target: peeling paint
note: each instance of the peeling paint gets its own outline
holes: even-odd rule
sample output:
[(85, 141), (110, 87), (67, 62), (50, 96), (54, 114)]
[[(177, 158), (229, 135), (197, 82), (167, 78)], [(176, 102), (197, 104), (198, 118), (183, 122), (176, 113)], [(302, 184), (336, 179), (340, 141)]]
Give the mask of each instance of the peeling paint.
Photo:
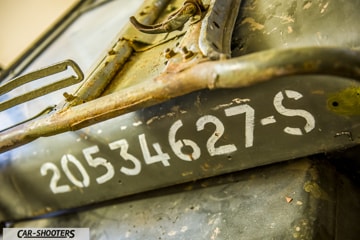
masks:
[(303, 7), (304, 10), (306, 10), (310, 8), (312, 6), (312, 2), (306, 2)]
[(183, 226), (180, 231), (184, 233), (185, 232), (189, 229), (188, 228), (187, 226)]
[(188, 176), (193, 174), (193, 171), (186, 171), (188, 172), (183, 172), (182, 175), (184, 177)]
[(155, 116), (146, 121), (146, 124), (149, 125), (153, 123), (154, 121), (164, 119), (162, 118), (168, 117), (172, 117), (176, 116), (177, 112), (181, 113), (179, 114), (184, 114), (188, 112), (183, 110), (182, 110), (178, 110), (175, 112), (170, 112), (166, 114), (159, 116)]
[(327, 2), (322, 8), (320, 12), (322, 14), (326, 11), (329, 4), (329, 2)]
[(247, 98), (247, 99), (236, 98), (231, 101), (238, 104), (249, 102), (250, 102), (250, 99)]
[(288, 26), (288, 32), (289, 34), (293, 32), (293, 28), (290, 26)]
[(248, 18), (246, 18), (240, 23), (243, 24), (249, 23), (250, 25), (251, 32), (252, 31), (260, 30), (264, 29), (264, 25), (257, 22), (256, 22), (254, 18), (246, 17)]
[(275, 15), (272, 17), (278, 18), (282, 20), (282, 24), (289, 23), (294, 23), (295, 21), (295, 19), (293, 17), (289, 16), (279, 16)]
[(271, 124), (276, 123), (275, 117), (274, 116), (270, 116), (265, 118), (264, 118), (260, 120), (260, 121), (263, 126)]
[(236, 98), (234, 99), (230, 102), (228, 103), (220, 104), (210, 109), (215, 111), (217, 110), (231, 106), (235, 103), (238, 104), (245, 103), (250, 101), (250, 99), (246, 99)]
[(160, 120), (160, 117), (159, 116), (155, 116), (146, 121), (147, 126), (148, 125), (152, 124), (155, 120)]
[(139, 122), (135, 122), (134, 121), (133, 126), (137, 127), (135, 126), (139, 126), (143, 124), (142, 121), (137, 121)]
[(217, 106), (213, 108), (211, 109), (215, 111), (220, 109), (222, 108), (225, 108), (230, 106), (233, 105), (233, 102), (229, 102), (231, 103), (217, 105)]
[(177, 233), (177, 231), (170, 231), (168, 234), (168, 236), (175, 236)]
[(211, 240), (215, 240), (220, 232), (221, 232), (219, 228), (217, 227), (216, 227), (213, 232), (212, 237), (211, 235)]
[(315, 182), (311, 181), (309, 181), (304, 184), (304, 190), (309, 193), (316, 199), (321, 199), (328, 200), (329, 198), (328, 194)]

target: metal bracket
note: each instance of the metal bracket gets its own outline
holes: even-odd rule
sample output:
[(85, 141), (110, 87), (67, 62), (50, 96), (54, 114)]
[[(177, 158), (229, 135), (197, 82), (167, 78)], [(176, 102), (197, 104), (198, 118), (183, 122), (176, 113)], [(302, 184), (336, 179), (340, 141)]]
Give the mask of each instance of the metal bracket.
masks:
[(213, 60), (225, 58), (230, 58), (231, 52), (231, 42), (232, 34), (235, 23), (241, 4), (241, 0), (212, 0), (207, 14), (202, 21), (202, 25), (199, 40), (199, 46), (202, 53), (206, 56)]
[(181, 8), (174, 12), (175, 13), (170, 14), (166, 21), (158, 24), (150, 25), (146, 25), (139, 22), (134, 16), (130, 17), (130, 21), (134, 26), (137, 29), (142, 32), (150, 34), (168, 33), (177, 30), (181, 30), (189, 19), (197, 15), (201, 17), (197, 19), (192, 22), (193, 23), (198, 22), (201, 18), (202, 13), (206, 10), (201, 0), (186, 0)]
[(71, 67), (76, 74), (76, 76), (71, 76), (52, 83), (28, 92), (24, 94), (15, 97), (0, 103), (0, 111), (3, 111), (12, 107), (33, 99), (47, 94), (49, 93), (66, 87), (80, 82), (84, 79), (84, 75), (80, 68), (74, 61), (70, 60), (66, 60), (64, 61), (41, 69), (19, 77), (12, 80), (0, 86), (0, 96), (11, 91), (16, 88), (23, 85), (51, 75), (59, 73), (64, 71)]

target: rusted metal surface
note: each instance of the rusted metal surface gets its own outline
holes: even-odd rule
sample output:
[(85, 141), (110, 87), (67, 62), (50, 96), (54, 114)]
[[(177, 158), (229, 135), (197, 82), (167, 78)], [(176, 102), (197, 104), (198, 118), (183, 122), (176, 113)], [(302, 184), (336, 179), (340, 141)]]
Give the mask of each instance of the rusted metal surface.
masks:
[[(353, 78), (358, 78), (358, 52), (345, 49), (288, 49), (278, 53), (274, 50), (225, 61), (210, 61), (214, 59), (229, 55), (229, 42), (239, 2), (234, 2), (237, 7), (232, 8), (231, 0), (220, 6), (218, 0), (210, 4), (208, 13), (203, 23), (198, 22), (189, 27), (179, 46), (173, 49), (169, 49), (165, 56), (167, 64), (159, 76), (148, 79), (144, 79), (139, 83), (113, 93), (109, 96), (103, 97), (84, 105), (79, 109), (66, 109), (70, 106), (74, 106), (96, 98), (101, 94), (132, 53), (131, 41), (121, 39), (117, 41), (97, 68), (75, 94), (67, 96), (65, 103), (59, 104), (57, 112), (38, 120), (37, 123), (29, 123), (29, 126), (19, 126), (15, 129), (2, 132), (0, 136), (2, 140), (1, 152), (26, 143), (38, 137), (51, 135), (66, 131), (73, 130), (131, 111), (165, 101), (171, 98), (201, 89), (232, 88), (248, 86), (258, 82), (292, 74), (331, 74)], [(149, 4), (145, 3), (141, 9), (153, 9), (152, 14), (139, 14), (144, 22), (150, 22), (154, 20), (166, 5), (166, 1)], [(226, 32), (222, 32), (222, 43), (214, 42), (215, 36), (210, 30), (220, 24), (218, 19), (220, 10), (229, 17), (220, 29)], [(128, 27), (124, 32), (124, 36), (132, 36)], [(23, 133), (29, 130), (31, 128), (31, 133)], [(337, 60), (348, 62), (343, 64)], [(45, 127), (50, 124), (54, 126)], [(122, 78), (122, 82), (127, 80)]]
[(140, 23), (134, 16), (130, 17), (130, 21), (134, 26), (137, 29), (142, 32), (150, 34), (168, 33), (177, 30), (182, 30), (185, 24), (192, 18), (198, 17), (198, 19), (193, 21), (199, 21), (202, 16), (204, 11), (206, 10), (201, 0), (185, 0), (182, 7), (175, 12), (170, 14), (168, 18), (164, 22), (152, 25), (148, 25), (143, 23)]
[[(203, 43), (214, 44), (209, 41), (209, 34), (204, 34), (210, 25), (214, 24), (213, 15), (210, 11), (204, 19), (205, 23), (198, 22), (188, 27), (187, 32), (175, 49), (165, 49), (164, 60), (167, 64), (150, 78), (143, 78), (138, 82), (132, 81), (127, 87), (123, 87), (108, 95), (95, 99), (101, 93), (125, 62), (132, 52), (130, 40), (119, 40), (106, 58), (101, 62), (99, 67), (73, 96), (67, 99), (70, 103), (65, 103), (64, 107), (60, 104), (58, 111), (43, 117), (0, 133), (0, 153), (27, 143), (41, 136), (48, 136), (67, 131), (72, 131), (129, 112), (163, 102), (169, 99), (202, 89), (236, 88), (249, 86), (263, 81), (267, 81), (277, 77), (301, 74), (323, 74), (359, 79), (360, 73), (360, 55), (358, 51), (345, 48), (317, 47), (300, 48), (264, 51), (228, 60), (212, 60), (229, 54), (229, 48), (218, 48), (217, 51), (204, 49)], [(223, 39), (231, 39), (231, 31), (227, 30)], [(164, 7), (165, 2), (160, 5), (155, 4), (158, 13)], [(209, 10), (217, 7), (216, 1), (210, 3)], [(234, 15), (234, 11), (228, 3), (226, 10)], [(228, 22), (231, 28), (235, 20), (233, 16)], [(124, 36), (137, 36), (130, 32), (125, 31)], [(121, 82), (127, 82), (126, 78), (122, 78)], [(218, 57), (213, 58), (215, 51)], [(85, 102), (92, 99), (93, 101)]]
[[(341, 150), (359, 144), (360, 128), (358, 124), (360, 116), (349, 117), (335, 114), (327, 108), (327, 93), (336, 91), (358, 84), (355, 80), (325, 76), (293, 76), (262, 83), (261, 85), (238, 89), (208, 90), (199, 91), (169, 100), (163, 103), (126, 114), (81, 129), (38, 139), (28, 144), (2, 154), (0, 184), (6, 195), (0, 199), (0, 205), (7, 209), (0, 212), (0, 220), (18, 219), (85, 206), (150, 190), (181, 183), (237, 171), (319, 153)], [(113, 175), (104, 182), (96, 181), (107, 172), (104, 166), (89, 165), (91, 159), (106, 163), (114, 169)], [(216, 149), (227, 148), (226, 151), (211, 150), (211, 135), (219, 138), (214, 145)], [(133, 162), (113, 144), (126, 143), (121, 149), (132, 155)], [(54, 185), (52, 169), (60, 171), (59, 181)], [(233, 110), (246, 108), (248, 112), (240, 113), (236, 116), (228, 113)], [(202, 131), (199, 127), (204, 119), (211, 119)], [(299, 99), (294, 99), (290, 93), (295, 91), (303, 96)], [(83, 174), (76, 170), (74, 163), (84, 167)], [(79, 181), (75, 184), (66, 176), (72, 176)], [(54, 189), (53, 186), (67, 186), (65, 190)], [(130, 170), (135, 175), (128, 175), (124, 169)], [(189, 141), (193, 142), (194, 149), (188, 145)], [(283, 100), (279, 106), (279, 95)], [(248, 131), (253, 125), (253, 133)], [(10, 207), (19, 205), (23, 208)], [(149, 150), (150, 154), (146, 153), (145, 148)], [(259, 87), (267, 91), (259, 91)], [(286, 129), (293, 129), (292, 133)]]
[(254, 1), (243, 1), (234, 30), (235, 37), (233, 39), (232, 52), (234, 56), (242, 55), (273, 48), (290, 48), (302, 46), (340, 46), (347, 47), (351, 49), (359, 49), (360, 45), (360, 41), (357, 20), (359, 18), (358, 13), (353, 9), (359, 9), (360, 5), (360, 1), (356, 0), (344, 2), (333, 0), (309, 0), (305, 1), (295, 0), (284, 1), (262, 0)]
[[(128, 24), (119, 34), (118, 39), (112, 47), (108, 51), (106, 56), (101, 61), (94, 71), (90, 75), (83, 85), (74, 93), (74, 99), (66, 106), (74, 106), (93, 99), (101, 95), (108, 84), (109, 84), (116, 74), (126, 62), (129, 57), (131, 56), (133, 49), (130, 42), (123, 39), (122, 36), (128, 34), (132, 31), (131, 26)], [(145, 1), (143, 5), (140, 8), (139, 12), (144, 11), (141, 9), (147, 9), (147, 14), (139, 14), (142, 21), (149, 24), (156, 20), (167, 5), (170, 0), (161, 0), (159, 1)]]
[[(157, 1), (150, 1), (136, 0), (129, 2), (125, 0), (118, 0), (114, 1), (109, 1), (79, 16), (74, 23), (67, 27), (65, 31), (51, 44), (47, 47), (45, 51), (36, 58), (23, 72), (28, 73), (57, 62), (61, 62), (65, 59), (71, 59), (76, 62), (84, 73), (86, 79), (88, 79), (90, 74), (97, 65), (110, 52), (110, 47), (114, 45), (119, 39), (119, 32), (127, 26), (129, 17), (137, 12), (138, 8), (144, 3), (150, 4)], [(1, 129), (9, 127), (15, 124), (26, 120), (38, 114), (41, 110), (46, 108), (50, 105), (52, 106), (57, 105), (59, 109), (62, 103), (66, 104), (63, 94), (66, 92), (72, 96), (82, 83), (80, 83), (32, 100), (16, 106), (1, 113), (2, 125)], [(35, 82), (19, 88), (4, 96), (9, 97), (29, 91), (38, 87), (38, 84)], [(46, 81), (54, 81), (59, 79), (58, 75), (47, 77)], [(87, 0), (83, 2), (94, 2), (93, 0)], [(125, 2), (127, 7), (123, 8)], [(7, 82), (7, 78), (2, 82)], [(153, 14), (153, 11), (148, 14)], [(68, 23), (64, 22), (65, 26)]]
[(235, 88), (250, 86), (254, 84), (273, 79), (277, 77), (302, 74), (322, 74), (346, 77), (360, 80), (360, 51), (338, 48), (318, 48), (310, 47), (295, 49), (273, 50), (265, 51), (229, 60), (205, 62), (177, 73), (164, 73), (157, 78), (148, 80), (141, 83), (114, 93), (74, 107), (60, 111), (1, 133), (0, 138), (0, 148), (1, 152), (20, 146), (42, 136), (48, 136), (71, 130), (75, 130), (122, 114), (163, 102), (169, 99), (202, 89)]
[(199, 39), (199, 47), (204, 55), (211, 59), (229, 58), (231, 55), (231, 41), (235, 23), (235, 21), (238, 15), (242, 0), (235, 0), (233, 1), (215, 1), (214, 4), (211, 4), (207, 13), (202, 22), (202, 26)]
[(359, 194), (357, 186), (343, 175), (339, 174), (333, 166), (318, 156), (240, 172), (157, 190), (130, 197), (112, 201), (97, 207), (84, 208), (77, 211), (59, 216), (24, 221), (15, 223), (12, 227), (62, 227), (67, 226), (90, 227), (91, 239), (222, 239), (330, 239), (335, 235), (340, 239), (355, 239), (360, 234), (360, 230), (357, 226), (358, 212), (360, 211)]
[[(279, 40), (283, 35), (278, 33), (277, 43), (284, 44), (285, 49), (259, 50), (275, 48), (258, 42), (259, 52), (228, 60), (231, 50), (229, 41), (240, 1), (220, 1), (202, 1), (210, 7), (202, 21), (184, 26), (184, 30), (150, 36), (131, 28), (117, 39), (89, 80), (76, 94), (65, 94), (65, 103), (49, 114), (0, 133), (0, 151), (5, 151), (39, 138), (30, 144), (4, 153), (2, 159), (0, 182), (7, 194), (1, 198), (1, 220), (20, 219), (79, 207), (171, 185), (317, 153), (347, 148), (359, 144), (358, 115), (351, 117), (340, 115), (333, 104), (335, 100), (325, 95), (329, 92), (349, 93), (340, 89), (358, 85), (354, 80), (359, 80), (359, 51), (347, 47), (316, 47), (286, 48), (287, 43)], [(210, 115), (220, 123), (207, 122), (217, 127), (223, 125), (226, 130), (224, 135), (217, 144), (224, 146), (237, 146), (237, 151), (212, 156), (207, 141), (212, 128), (199, 132), (199, 124)], [(245, 122), (245, 132), (255, 125), (255, 147), (243, 146), (244, 128), (238, 128), (244, 121), (241, 111), (236, 118), (229, 110), (247, 107), (257, 113), (250, 122)], [(170, 143), (170, 134), (180, 144), (190, 140), (197, 144), (202, 155), (195, 161), (196, 155), (184, 147), (180, 149), (180, 154), (190, 156), (190, 161), (183, 161)], [(236, 26), (266, 36), (270, 32), (262, 31), (257, 19), (241, 15)], [(253, 45), (244, 40), (257, 38), (238, 30), (232, 44), (242, 50)], [(172, 11), (181, 7), (183, 1), (177, 0), (168, 5), (155, 22), (164, 22)], [(312, 124), (311, 131), (305, 117), (286, 115), (276, 107), (294, 112), (299, 110), (311, 114)], [(52, 179), (56, 169), (62, 174), (57, 187), (68, 186), (65, 192), (52, 191)], [(136, 176), (124, 175), (121, 169), (132, 169), (129, 153), (141, 168)], [(104, 166), (113, 166), (115, 173), (103, 186), (98, 181), (104, 174)], [(305, 184), (305, 191), (314, 198), (319, 191), (319, 184), (310, 182)], [(168, 157), (151, 163), (146, 159), (142, 140), (151, 151), (148, 158), (163, 156)], [(261, 7), (260, 1), (241, 1), (245, 9)], [(70, 163), (71, 167), (84, 166), (83, 175), (64, 169)], [(96, 159), (108, 164), (96, 168), (90, 162)], [(146, 6), (135, 15), (137, 19), (148, 14)], [(294, 8), (294, 1), (283, 3), (285, 10)], [(115, 143), (127, 143), (128, 151), (121, 146), (121, 154)], [(293, 196), (284, 196), (284, 203), (293, 204)], [(285, 131), (287, 127), (298, 130), (291, 136)], [(66, 177), (69, 173), (77, 179), (76, 184)], [(292, 26), (280, 25), (291, 32)], [(18, 205), (22, 205), (21, 209), (9, 207)], [(269, 136), (274, 137), (277, 141), (269, 141)], [(358, 106), (344, 105), (346, 109)], [(234, 51), (243, 56), (244, 51)], [(263, 82), (259, 87), (251, 85)], [(302, 76), (306, 74), (323, 76)], [(294, 234), (302, 235), (295, 229)], [(158, 1), (150, 1), (156, 6)], [(240, 36), (244, 41), (237, 42)], [(173, 135), (179, 130), (177, 138)], [(209, 48), (203, 47), (204, 41)], [(272, 15), (272, 19), (280, 19)], [(245, 48), (240, 47), (246, 42)]]

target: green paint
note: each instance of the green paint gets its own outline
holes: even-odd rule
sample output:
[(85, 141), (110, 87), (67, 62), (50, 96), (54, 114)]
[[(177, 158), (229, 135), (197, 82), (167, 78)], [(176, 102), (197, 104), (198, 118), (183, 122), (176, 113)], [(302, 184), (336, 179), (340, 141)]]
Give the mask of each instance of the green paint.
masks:
[(334, 112), (340, 114), (352, 116), (355, 115), (360, 115), (360, 87), (350, 87), (336, 93), (331, 94), (328, 99), (327, 104), (329, 109)]

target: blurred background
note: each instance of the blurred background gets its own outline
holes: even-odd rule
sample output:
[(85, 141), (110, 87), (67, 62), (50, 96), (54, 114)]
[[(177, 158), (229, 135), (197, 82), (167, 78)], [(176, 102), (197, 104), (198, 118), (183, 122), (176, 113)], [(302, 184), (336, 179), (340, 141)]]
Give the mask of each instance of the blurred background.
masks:
[(25, 51), (28, 46), (38, 38), (40, 34), (46, 30), (74, 4), (78, 1), (76, 0), (0, 0), (0, 27), (1, 31), (0, 44), (0, 66), (4, 68), (8, 67), (21, 53)]

